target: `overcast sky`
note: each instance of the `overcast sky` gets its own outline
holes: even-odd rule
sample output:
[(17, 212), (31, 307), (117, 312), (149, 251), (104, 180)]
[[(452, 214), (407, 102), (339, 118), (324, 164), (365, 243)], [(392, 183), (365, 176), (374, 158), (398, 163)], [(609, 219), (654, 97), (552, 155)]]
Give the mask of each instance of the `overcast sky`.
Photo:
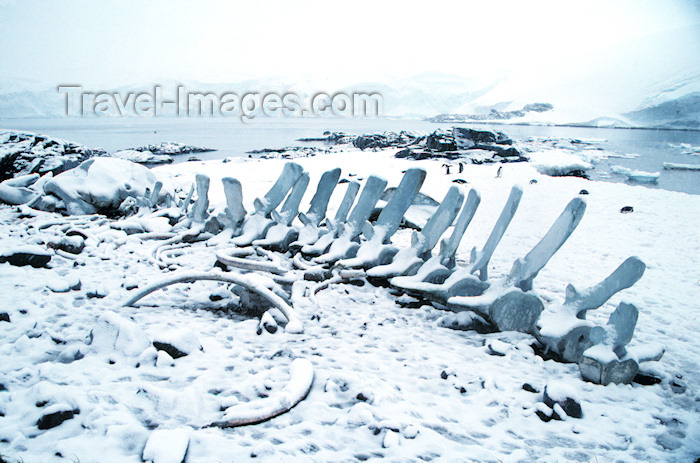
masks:
[(578, 55), (593, 55), (617, 44), (662, 31), (695, 25), (700, 38), (700, 6), (698, 1), (518, 1), (448, 1), (380, 3), (376, 0), (344, 2), (316, 1), (227, 1), (0, 0), (0, 83), (24, 77), (52, 85), (71, 83), (89, 86), (110, 86), (178, 79), (208, 82), (230, 82), (249, 77), (279, 76), (291, 79), (310, 78), (346, 84), (357, 81), (376, 80), (390, 82), (392, 78), (431, 71), (467, 76), (510, 71), (544, 61), (551, 64)]

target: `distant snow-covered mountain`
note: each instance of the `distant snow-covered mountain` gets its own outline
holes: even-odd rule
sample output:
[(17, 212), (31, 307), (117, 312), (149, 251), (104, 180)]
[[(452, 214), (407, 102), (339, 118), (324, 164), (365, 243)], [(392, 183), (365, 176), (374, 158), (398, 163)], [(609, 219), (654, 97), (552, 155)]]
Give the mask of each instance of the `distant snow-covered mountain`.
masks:
[[(382, 95), (382, 114), (386, 117), (421, 119), (444, 115), (437, 119), (448, 121), (471, 120), (544, 124), (563, 124), (612, 127), (644, 127), (700, 129), (700, 34), (697, 27), (670, 30), (646, 36), (603, 50), (579, 50), (566, 57), (542, 56), (541, 60), (509, 72), (475, 71), (472, 77), (455, 76), (435, 70), (399, 78), (335, 85), (320, 78), (290, 78), (282, 76), (223, 83), (183, 82), (168, 80), (159, 83), (166, 93), (182, 85), (189, 91), (221, 93), (234, 92), (240, 95), (250, 92), (295, 92), (306, 106), (315, 93), (356, 92), (378, 93)], [(36, 82), (11, 82), (0, 80), (0, 118), (49, 118), (65, 116), (65, 95), (59, 94), (56, 88), (43, 88)], [(152, 90), (154, 83), (99, 90), (123, 93)]]

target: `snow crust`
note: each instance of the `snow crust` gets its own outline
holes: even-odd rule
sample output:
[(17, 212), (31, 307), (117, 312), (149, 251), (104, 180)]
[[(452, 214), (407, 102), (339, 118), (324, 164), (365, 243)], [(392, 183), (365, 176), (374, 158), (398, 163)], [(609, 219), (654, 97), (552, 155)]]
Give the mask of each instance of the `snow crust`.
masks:
[(531, 163), (538, 172), (545, 175), (556, 176), (564, 176), (576, 171), (585, 171), (594, 167), (589, 163), (577, 156), (563, 150), (547, 150), (531, 153), (529, 154)]
[(180, 463), (184, 460), (189, 442), (189, 430), (185, 428), (180, 428), (171, 430), (155, 430), (151, 435), (146, 443), (143, 453), (143, 461), (153, 463)]
[[(630, 351), (645, 344), (665, 347), (664, 359), (641, 368), (660, 377), (661, 383), (601, 386), (582, 381), (577, 365), (558, 363), (534, 354), (531, 335), (510, 332), (487, 334), (441, 328), (438, 322), (445, 312), (428, 305), (403, 309), (390, 289), (371, 286), (331, 285), (311, 298), (304, 295), (314, 282), (295, 281), (294, 309), (304, 325), (303, 334), (280, 331), (257, 335), (258, 320), (235, 312), (235, 299), (224, 282), (198, 281), (173, 285), (147, 296), (137, 308), (123, 306), (132, 294), (169, 275), (150, 260), (152, 244), (110, 228), (107, 219), (69, 218), (42, 212), (19, 219), (16, 207), (0, 206), (0, 232), (6, 247), (29, 245), (42, 248), (72, 226), (87, 235), (83, 252), (70, 258), (52, 254), (51, 269), (0, 265), (0, 293), (11, 322), (0, 322), (0, 452), (5, 460), (60, 462), (72, 456), (80, 461), (138, 462), (186, 455), (186, 460), (199, 462), (263, 460), (274, 461), (434, 460), (439, 461), (696, 461), (700, 444), (698, 385), (698, 269), (700, 216), (687, 212), (700, 210), (700, 197), (656, 189), (543, 175), (526, 163), (513, 164), (495, 179), (493, 165), (467, 165), (470, 185), (480, 190), (482, 202), (457, 251), (456, 262), (465, 266), (473, 247), (482, 248), (514, 184), (525, 185), (520, 206), (488, 266), (491, 279), (506, 277), (515, 257), (524, 255), (581, 189), (588, 189), (587, 212), (575, 232), (535, 278), (534, 289), (548, 304), (562, 304), (568, 282), (584, 288), (595, 284), (624, 259), (635, 254), (648, 265), (643, 278), (590, 314), (587, 321), (603, 325), (621, 300), (633, 300), (641, 312)], [(172, 180), (174, 188), (187, 191), (197, 172), (211, 176), (210, 204), (225, 204), (221, 176), (236, 176), (243, 185), (245, 207), (253, 211), (252, 200), (265, 194), (286, 160), (240, 160), (160, 166), (152, 170)], [(314, 380), (307, 397), (288, 412), (263, 423), (230, 430), (203, 426), (223, 419), (224, 410), (275, 398), (288, 386), (293, 359), (307, 359), (314, 364)], [(313, 181), (337, 165), (363, 179), (378, 172), (393, 186), (416, 161), (396, 160), (392, 150), (314, 156), (298, 160)], [(583, 410), (583, 418), (543, 422), (535, 412), (546, 411), (541, 392), (557, 380), (573, 391)], [(151, 342), (166, 331), (191, 329), (204, 349), (175, 360), (155, 352)], [(195, 242), (178, 257), (185, 267), (204, 273), (213, 267), (219, 247)], [(417, 161), (429, 173), (420, 192), (442, 199), (450, 186), (439, 161)], [(53, 429), (39, 431), (36, 422), (55, 404), (81, 412)], [(79, 278), (82, 288), (58, 294), (46, 288), (47, 280)], [(398, 230), (391, 241), (399, 248), (409, 247), (412, 230)], [(334, 216), (345, 190), (340, 187), (331, 197), (327, 215)], [(178, 428), (189, 438), (160, 439)], [(625, 204), (635, 207), (633, 214), (619, 214)], [(311, 195), (306, 195), (299, 209), (305, 211)]]

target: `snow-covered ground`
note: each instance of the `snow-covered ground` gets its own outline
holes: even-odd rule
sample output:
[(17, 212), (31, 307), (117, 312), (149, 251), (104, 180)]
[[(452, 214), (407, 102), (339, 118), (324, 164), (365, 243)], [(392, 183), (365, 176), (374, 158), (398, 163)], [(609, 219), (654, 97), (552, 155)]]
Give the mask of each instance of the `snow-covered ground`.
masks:
[[(648, 267), (641, 280), (589, 315), (589, 319), (602, 324), (621, 300), (634, 302), (641, 311), (632, 346), (660, 343), (667, 349), (662, 359), (642, 367), (663, 380), (658, 385), (596, 385), (582, 381), (577, 365), (544, 360), (532, 351), (533, 337), (518, 333), (481, 334), (438, 327), (438, 319), (446, 313), (429, 306), (402, 308), (400, 299), (385, 288), (337, 284), (311, 297), (301, 297), (308, 282), (295, 282), (294, 306), (304, 325), (304, 334), (256, 332), (259, 320), (234, 311), (235, 298), (222, 283), (204, 282), (174, 285), (145, 297), (136, 308), (123, 306), (136, 287), (144, 287), (168, 274), (153, 262), (151, 252), (157, 242), (144, 241), (109, 227), (109, 220), (95, 216), (71, 218), (0, 205), (2, 248), (45, 244), (73, 229), (87, 236), (85, 249), (79, 255), (53, 254), (49, 269), (0, 265), (1, 309), (10, 321), (0, 321), (0, 456), (3, 461), (158, 462), (185, 462), (245, 461), (256, 456), (259, 461), (476, 461), (689, 462), (700, 458), (700, 372), (697, 368), (700, 324), (700, 196), (635, 186), (542, 175), (528, 162), (500, 165), (468, 165), (462, 174), (444, 175), (443, 160), (412, 161), (393, 158), (394, 150), (320, 155), (294, 160), (310, 173), (310, 186), (299, 210), (306, 211), (314, 186), (323, 172), (340, 165), (343, 178), (363, 179), (378, 173), (396, 187), (407, 168), (418, 166), (429, 171), (421, 192), (440, 200), (457, 177), (481, 192), (481, 203), (456, 255), (463, 264), (473, 246), (482, 247), (514, 183), (525, 189), (519, 210), (490, 262), (489, 274), (493, 279), (508, 272), (515, 258), (523, 256), (543, 235), (570, 199), (586, 188), (587, 211), (576, 231), (535, 279), (534, 291), (551, 304), (562, 302), (567, 282), (582, 288), (599, 282), (628, 257), (636, 254)], [(246, 209), (272, 186), (286, 160), (239, 159), (182, 163), (152, 169), (186, 192), (198, 172), (211, 176), (210, 205), (225, 204), (220, 178), (228, 175), (241, 181)], [(260, 424), (227, 429), (206, 426), (222, 418), (226, 407), (285, 395), (293, 359), (308, 359), (315, 369), (311, 393), (288, 413)], [(544, 422), (539, 417), (545, 388), (570, 391), (582, 406), (583, 418)], [(218, 247), (201, 242), (180, 250), (175, 259), (183, 269), (211, 270)], [(153, 341), (166, 339), (190, 353), (178, 359), (152, 347)], [(41, 417), (54, 413), (71, 418), (51, 429), (38, 429)], [(332, 197), (328, 215), (332, 217), (345, 189), (339, 186)], [(407, 247), (411, 233), (401, 229), (392, 241)], [(633, 213), (620, 214), (624, 206), (633, 206)]]

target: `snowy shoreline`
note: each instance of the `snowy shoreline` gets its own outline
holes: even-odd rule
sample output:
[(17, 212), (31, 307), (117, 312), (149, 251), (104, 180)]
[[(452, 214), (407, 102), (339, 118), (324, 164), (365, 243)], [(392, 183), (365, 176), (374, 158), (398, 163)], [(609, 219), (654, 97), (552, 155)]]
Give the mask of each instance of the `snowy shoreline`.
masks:
[[(446, 174), (441, 160), (396, 159), (392, 149), (374, 152), (356, 150), (296, 158), (315, 183), (324, 171), (341, 166), (343, 178), (363, 179), (378, 173), (396, 187), (405, 169), (419, 166), (428, 172), (421, 193), (440, 199), (458, 177), (481, 193), (482, 203), (457, 253), (458, 262), (468, 262), (470, 248), (484, 242), (512, 185), (519, 184), (525, 189), (521, 206), (490, 264), (489, 272), (496, 277), (508, 272), (513, 261), (537, 241), (570, 199), (586, 188), (588, 209), (578, 229), (538, 276), (534, 289), (546, 302), (562, 302), (567, 282), (584, 288), (598, 282), (628, 256), (637, 255), (648, 265), (644, 278), (591, 314), (591, 319), (602, 324), (620, 300), (635, 302), (641, 312), (633, 344), (659, 343), (667, 348), (663, 359), (647, 367), (663, 381), (654, 385), (595, 385), (582, 381), (577, 366), (542, 359), (532, 351), (533, 337), (519, 333), (480, 334), (439, 328), (436, 321), (445, 313), (425, 304), (417, 309), (401, 308), (387, 289), (370, 286), (334, 285), (312, 298), (294, 301), (306, 328), (303, 336), (282, 332), (256, 334), (257, 319), (233, 312), (216, 282), (201, 282), (175, 286), (147, 297), (139, 308), (122, 308), (131, 288), (162, 278), (164, 272), (149, 259), (153, 244), (130, 238), (123, 232), (109, 228), (109, 219), (67, 218), (54, 213), (18, 214), (16, 207), (0, 206), (0, 228), (5, 246), (40, 244), (73, 228), (88, 235), (86, 250), (73, 259), (55, 253), (49, 269), (0, 265), (3, 305), (11, 322), (0, 322), (1, 381), (0, 396), (0, 455), (4, 460), (47, 461), (139, 461), (152, 430), (176, 430), (190, 461), (243, 461), (255, 456), (264, 461), (336, 461), (389, 459), (393, 461), (695, 461), (700, 443), (697, 360), (699, 356), (700, 238), (700, 196), (571, 177), (549, 177), (538, 172), (532, 163), (505, 163), (498, 177), (499, 164), (467, 165), (463, 173)], [(190, 162), (153, 168), (151, 172), (169, 179), (175, 189), (187, 191), (199, 172), (211, 177), (210, 204), (225, 204), (221, 178), (228, 175), (241, 181), (246, 209), (271, 186), (287, 160), (232, 158), (226, 161)], [(214, 418), (224, 404), (244, 403), (279, 393), (289, 379), (289, 368), (294, 358), (307, 358), (315, 365), (315, 379), (309, 396), (290, 412), (265, 423), (231, 430), (199, 428)], [(563, 384), (576, 393), (584, 418), (543, 423), (537, 415), (545, 385)], [(191, 331), (202, 347), (181, 358), (149, 363), (143, 357), (154, 338), (183, 329)], [(178, 257), (189, 270), (210, 270), (214, 265), (216, 248), (198, 243)], [(80, 412), (56, 427), (40, 431), (35, 425), (48, 408)], [(125, 333), (116, 350), (109, 344), (112, 317), (120, 319)], [(399, 231), (393, 241), (401, 247), (409, 245), (409, 231)], [(493, 355), (487, 345), (496, 341), (505, 355)], [(340, 201), (337, 191), (330, 201), (329, 217)], [(167, 460), (167, 447), (148, 449)], [(632, 214), (619, 213), (625, 205), (635, 208)], [(308, 208), (308, 194), (300, 209)]]

